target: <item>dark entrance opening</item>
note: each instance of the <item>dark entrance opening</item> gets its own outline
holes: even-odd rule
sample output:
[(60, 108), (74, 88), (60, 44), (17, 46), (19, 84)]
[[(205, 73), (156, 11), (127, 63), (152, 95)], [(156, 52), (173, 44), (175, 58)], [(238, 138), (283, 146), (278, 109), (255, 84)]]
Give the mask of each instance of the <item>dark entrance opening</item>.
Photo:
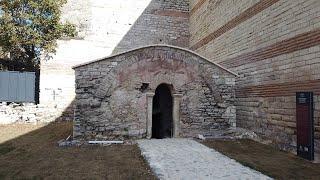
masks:
[(152, 138), (157, 138), (159, 139), (164, 138), (168, 138), (172, 137), (173, 121), (172, 113), (173, 103), (170, 87), (166, 84), (160, 84), (156, 89), (155, 94), (153, 98), (153, 102), (152, 121)]

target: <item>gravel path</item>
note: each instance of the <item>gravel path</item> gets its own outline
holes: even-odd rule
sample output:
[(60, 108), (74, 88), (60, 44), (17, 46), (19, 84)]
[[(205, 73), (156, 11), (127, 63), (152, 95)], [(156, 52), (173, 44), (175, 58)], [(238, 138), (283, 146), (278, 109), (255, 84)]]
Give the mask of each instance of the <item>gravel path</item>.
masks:
[(270, 179), (270, 178), (257, 171), (244, 166), (234, 160), (227, 157), (218, 152), (190, 139), (153, 139), (151, 140), (139, 140), (138, 143), (143, 155), (148, 162), (156, 176), (161, 179), (186, 180), (193, 180), (198, 179), (202, 180), (209, 179), (260, 179)]

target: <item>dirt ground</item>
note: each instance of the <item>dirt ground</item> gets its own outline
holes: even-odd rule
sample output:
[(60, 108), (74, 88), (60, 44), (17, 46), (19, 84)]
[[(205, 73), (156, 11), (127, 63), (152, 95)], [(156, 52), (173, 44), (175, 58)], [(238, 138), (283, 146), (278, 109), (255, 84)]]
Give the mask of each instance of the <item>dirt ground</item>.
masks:
[(250, 167), (276, 179), (320, 179), (320, 164), (315, 164), (300, 158), (291, 153), (280, 151), (270, 146), (262, 144), (249, 140), (209, 140), (202, 142), (205, 145), (216, 150), (229, 157), (236, 160), (246, 166)]
[(155, 179), (147, 164), (140, 154), (140, 151), (137, 145), (115, 145), (103, 147), (89, 147), (73, 147), (63, 148), (57, 147), (57, 142), (71, 134), (72, 130), (72, 123), (56, 123), (45, 126), (37, 125), (28, 125), (0, 126), (0, 179)]
[[(135, 145), (117, 145), (102, 147), (93, 146), (61, 148), (57, 146), (57, 141), (65, 138), (72, 133), (72, 123), (54, 123), (45, 126), (41, 125), (12, 125), (0, 126), (0, 179), (156, 179), (149, 167), (140, 154), (139, 148)], [(270, 146), (265, 145), (248, 140), (209, 140), (202, 143), (238, 161), (243, 164), (259, 171), (271, 177), (278, 179), (320, 179), (320, 164), (314, 164), (300, 158), (290, 153), (279, 151)]]

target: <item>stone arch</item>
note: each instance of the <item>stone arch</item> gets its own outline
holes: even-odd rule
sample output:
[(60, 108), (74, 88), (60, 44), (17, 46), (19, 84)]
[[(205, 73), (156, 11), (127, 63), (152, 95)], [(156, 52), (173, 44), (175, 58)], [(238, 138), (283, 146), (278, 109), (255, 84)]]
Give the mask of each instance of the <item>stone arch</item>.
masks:
[[(156, 138), (175, 137), (179, 137), (180, 135), (180, 103), (182, 95), (182, 94), (176, 92), (174, 86), (174, 85), (166, 83), (158, 83), (158, 85), (155, 89), (150, 92), (146, 94), (147, 98), (147, 138)], [(172, 103), (170, 108), (171, 112), (169, 114), (171, 117), (167, 123), (171, 123), (169, 129), (170, 127), (170, 135), (166, 134), (158, 136), (156, 132), (155, 135), (153, 131), (154, 131), (157, 125), (158, 124), (154, 124), (155, 120), (154, 107), (155, 102), (154, 102), (157, 95), (157, 89), (162, 86), (166, 86), (167, 87), (170, 94), (171, 102)], [(165, 121), (165, 119), (159, 119), (163, 121)]]
[[(160, 44), (162, 45), (152, 45), (140, 47), (135, 49), (120, 53), (114, 55), (89, 62), (75, 66), (74, 69), (77, 69), (86, 66), (109, 63), (112, 67), (104, 78), (100, 84), (101, 88), (99, 89), (107, 89), (112, 92), (119, 84), (123, 83), (121, 77), (129, 77), (131, 72), (130, 69), (140, 63), (143, 65), (144, 61), (148, 62), (152, 62), (152, 64), (159, 62), (165, 62), (168, 69), (172, 70), (175, 68), (185, 68), (192, 67), (185, 71), (186, 75), (190, 78), (195, 78), (194, 75), (197, 74), (213, 74), (217, 72), (212, 72), (212, 66), (216, 67), (215, 70), (219, 70), (223, 74), (228, 74), (234, 77), (239, 75), (225, 68), (218, 64), (213, 62), (194, 52), (180, 47)], [(179, 92), (179, 87), (181, 87), (184, 82), (176, 79), (169, 74), (157, 77), (155, 77), (152, 81), (148, 79), (144, 80), (144, 83), (148, 83), (150, 88), (154, 90), (161, 83), (175, 84), (175, 91)], [(108, 97), (109, 93), (110, 92), (100, 91), (99, 98), (105, 98), (105, 93)], [(149, 69), (151, 65), (138, 69), (136, 70), (144, 70)], [(118, 75), (118, 83), (113, 79)], [(167, 58), (173, 61), (171, 62), (166, 62)], [(119, 76), (122, 72), (123, 74), (120, 78)], [(152, 59), (151, 61), (148, 59)]]
[[(153, 97), (158, 86), (163, 83), (171, 84), (173, 128), (171, 136), (176, 137), (182, 136), (185, 137), (200, 133), (212, 133), (212, 128), (215, 124), (219, 128), (222, 122), (227, 125), (227, 121), (234, 122), (235, 120), (234, 116), (226, 116), (227, 110), (233, 107), (234, 87), (235, 74), (224, 68), (207, 60), (193, 52), (181, 48), (162, 45), (154, 45), (152, 46), (144, 47), (84, 64), (75, 67), (76, 72), (77, 92), (77, 105), (75, 123), (75, 127), (81, 127), (84, 131), (83, 135), (90, 134), (100, 134), (109, 138), (122, 136), (123, 137), (152, 137), (152, 113)], [(220, 104), (215, 103), (216, 99), (208, 87), (216, 91), (219, 96), (222, 94), (227, 94)], [(219, 108), (219, 111), (214, 111), (215, 108)], [(190, 100), (189, 96), (194, 97)], [(212, 103), (207, 101), (215, 101)], [(204, 105), (208, 107), (203, 108)]]

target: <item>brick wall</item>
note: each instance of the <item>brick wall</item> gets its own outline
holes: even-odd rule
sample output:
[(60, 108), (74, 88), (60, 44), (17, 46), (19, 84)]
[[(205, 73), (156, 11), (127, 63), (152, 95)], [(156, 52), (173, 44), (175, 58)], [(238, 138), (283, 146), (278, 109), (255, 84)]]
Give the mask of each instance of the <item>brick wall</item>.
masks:
[[(183, 47), (188, 47), (189, 43), (189, 25), (188, 21), (189, 15), (189, 5), (186, 0), (165, 0), (167, 1), (159, 0), (153, 0), (144, 10), (137, 20), (133, 23), (130, 29), (121, 40), (113, 51), (113, 53), (122, 52), (135, 47), (153, 44), (168, 44)], [(119, 29), (115, 29), (115, 32), (119, 31)]]
[(302, 0), (298, 1), (286, 0), (250, 0), (232, 1), (210, 0), (191, 0), (190, 5), (190, 48), (210, 59), (238, 73), (236, 96), (238, 100), (237, 105), (237, 126), (253, 130), (284, 149), (294, 150), (296, 144), (295, 91), (313, 91), (315, 104), (315, 127), (316, 149), (320, 153), (320, 17), (320, 0)]
[[(58, 45), (57, 52), (51, 60), (42, 62), (41, 68), (40, 89), (40, 103), (47, 106), (60, 107), (58, 111), (62, 111), (67, 107), (72, 107), (71, 103), (75, 95), (75, 77), (74, 72), (71, 67), (77, 64), (108, 56), (112, 54), (142, 46), (152, 44), (168, 44), (183, 47), (188, 47), (189, 31), (188, 21), (189, 13), (189, 4), (187, 0), (119, 0), (115, 1), (105, 0), (68, 0), (68, 3), (63, 7), (62, 20), (76, 24), (79, 34), (77, 38), (73, 39), (59, 40)], [(66, 112), (73, 113), (72, 109)]]

